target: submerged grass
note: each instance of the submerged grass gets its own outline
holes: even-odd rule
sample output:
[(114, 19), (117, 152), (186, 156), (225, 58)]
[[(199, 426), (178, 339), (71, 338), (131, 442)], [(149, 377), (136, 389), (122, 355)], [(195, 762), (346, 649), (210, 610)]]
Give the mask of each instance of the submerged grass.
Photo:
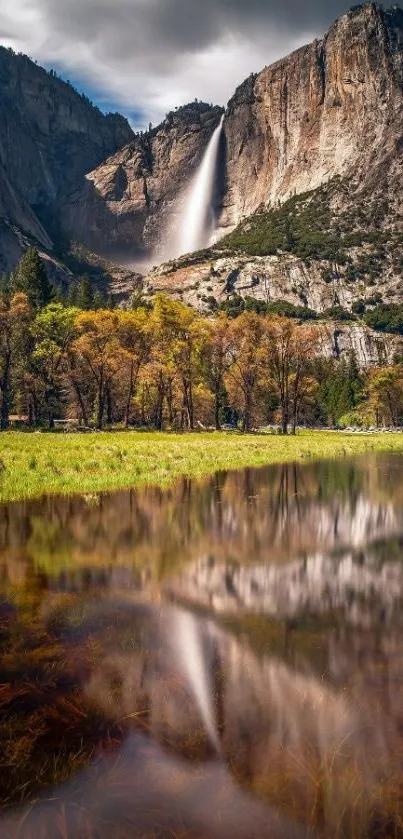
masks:
[[(5, 614), (0, 611), (0, 811), (35, 799), (47, 790), (66, 782), (86, 766), (94, 755), (106, 752), (122, 739), (122, 731), (102, 714), (87, 707), (79, 687), (83, 674), (90, 671), (94, 657), (94, 645), (90, 643), (78, 650), (65, 649), (56, 636), (45, 628), (41, 614), (42, 592), (20, 593), (11, 600), (15, 607)], [(3, 593), (0, 588), (0, 606)]]
[(236, 433), (201, 433), (177, 435), (165, 433), (140, 432), (61, 435), (9, 432), (0, 434), (0, 461), (3, 465), (0, 475), (0, 502), (39, 497), (48, 494), (92, 493), (122, 489), (147, 483), (160, 486), (167, 486), (180, 476), (199, 477), (219, 471), (301, 460), (333, 458), (374, 451), (403, 452), (403, 433), (357, 435), (320, 432), (300, 432), (296, 437), (283, 437), (267, 434), (243, 435)]

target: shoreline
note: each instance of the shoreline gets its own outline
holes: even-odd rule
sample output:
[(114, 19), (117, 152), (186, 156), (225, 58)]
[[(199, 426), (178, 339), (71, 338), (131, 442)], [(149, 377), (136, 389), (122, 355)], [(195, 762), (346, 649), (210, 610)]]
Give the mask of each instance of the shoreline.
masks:
[(168, 488), (180, 477), (199, 478), (218, 472), (309, 460), (329, 460), (372, 452), (390, 452), (403, 453), (403, 436), (401, 432), (381, 433), (369, 433), (321, 431), (301, 431), (294, 437), (284, 437), (265, 433), (245, 435), (231, 432), (175, 433), (130, 431), (123, 434), (119, 432), (101, 432), (96, 434), (52, 435), (34, 433), (3, 432), (0, 436), (0, 503), (33, 499), (54, 495), (89, 495), (135, 488), (139, 486), (150, 485)]

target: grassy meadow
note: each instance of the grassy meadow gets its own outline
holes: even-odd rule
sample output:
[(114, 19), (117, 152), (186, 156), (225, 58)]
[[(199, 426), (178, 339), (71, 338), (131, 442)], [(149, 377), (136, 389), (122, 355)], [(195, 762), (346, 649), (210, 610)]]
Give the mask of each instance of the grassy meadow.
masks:
[(147, 483), (163, 486), (168, 485), (181, 475), (199, 477), (216, 471), (261, 466), (266, 464), (295, 461), (303, 459), (333, 458), (375, 451), (390, 451), (403, 452), (403, 434), (345, 434), (319, 431), (315, 432), (301, 432), (295, 437), (284, 437), (268, 434), (243, 435), (234, 432), (178, 434), (143, 432), (80, 434), (74, 435), (8, 432), (0, 434), (0, 502), (43, 496), (45, 494), (89, 494), (104, 491), (111, 491)]

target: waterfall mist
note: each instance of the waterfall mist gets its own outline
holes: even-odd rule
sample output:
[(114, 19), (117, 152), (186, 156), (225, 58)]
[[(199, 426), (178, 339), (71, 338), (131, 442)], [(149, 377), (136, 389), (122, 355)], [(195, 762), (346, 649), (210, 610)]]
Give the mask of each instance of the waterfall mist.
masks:
[(178, 255), (194, 252), (209, 245), (214, 228), (214, 220), (213, 203), (216, 179), (218, 158), (222, 128), (224, 119), (223, 115), (211, 138), (198, 171), (191, 185), (189, 193), (185, 201), (180, 220), (176, 250)]

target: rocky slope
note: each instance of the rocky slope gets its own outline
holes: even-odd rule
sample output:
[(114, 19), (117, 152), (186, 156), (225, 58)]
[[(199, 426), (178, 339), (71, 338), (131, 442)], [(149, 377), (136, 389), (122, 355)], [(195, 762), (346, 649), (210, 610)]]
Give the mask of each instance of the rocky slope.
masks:
[[(283, 253), (264, 257), (252, 257), (245, 254), (225, 255), (212, 251), (205, 256), (186, 259), (157, 268), (151, 272), (143, 283), (144, 294), (151, 297), (158, 292), (168, 294), (208, 315), (219, 305), (238, 298), (251, 299), (269, 304), (280, 300), (288, 302), (302, 311), (301, 307), (305, 307), (319, 314), (317, 325), (323, 352), (326, 356), (336, 358), (347, 357), (353, 352), (360, 367), (364, 368), (392, 362), (403, 351), (403, 340), (400, 336), (375, 332), (360, 321), (355, 322), (339, 321), (334, 318), (321, 319), (320, 314), (337, 306), (349, 311), (357, 299), (378, 300), (374, 295), (373, 281), (367, 286), (364, 278), (355, 284), (350, 282), (343, 276), (343, 267), (323, 261), (312, 261), (308, 264), (303, 260), (292, 255)], [(400, 293), (398, 280), (396, 294)], [(367, 305), (368, 312), (373, 307)]]
[(333, 306), (340, 306), (350, 310), (353, 302), (360, 298), (367, 298), (374, 290), (363, 282), (349, 283), (343, 275), (343, 267), (336, 265), (329, 266), (328, 262), (321, 260), (308, 264), (303, 260), (291, 254), (282, 253), (268, 256), (250, 256), (246, 254), (224, 254), (212, 251), (203, 259), (181, 260), (173, 264), (160, 266), (149, 274), (144, 286), (149, 293), (161, 291), (174, 295), (190, 305), (206, 312), (214, 308), (214, 303), (223, 303), (234, 295), (268, 303), (281, 299), (297, 306), (305, 306), (320, 313)]

